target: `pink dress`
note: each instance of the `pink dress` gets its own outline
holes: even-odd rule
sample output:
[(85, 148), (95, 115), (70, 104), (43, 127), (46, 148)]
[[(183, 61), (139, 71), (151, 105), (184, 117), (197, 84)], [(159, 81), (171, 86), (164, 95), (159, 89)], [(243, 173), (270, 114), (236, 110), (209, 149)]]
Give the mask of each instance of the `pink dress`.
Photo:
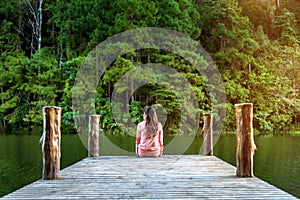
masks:
[(158, 157), (162, 155), (163, 149), (163, 132), (161, 123), (158, 123), (158, 134), (154, 135), (155, 136), (149, 137), (147, 136), (146, 129), (145, 124), (146, 126), (146, 121), (142, 121), (144, 122), (139, 123), (137, 127), (136, 144), (136, 154), (140, 157)]

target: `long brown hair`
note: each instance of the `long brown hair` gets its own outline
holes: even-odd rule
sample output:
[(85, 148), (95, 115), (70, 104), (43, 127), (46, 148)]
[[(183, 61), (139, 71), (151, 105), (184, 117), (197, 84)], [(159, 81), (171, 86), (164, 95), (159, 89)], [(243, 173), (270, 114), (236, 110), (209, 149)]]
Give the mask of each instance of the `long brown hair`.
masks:
[(146, 114), (146, 127), (147, 135), (150, 137), (155, 136), (157, 134), (158, 128), (158, 121), (155, 109), (153, 107), (149, 106), (145, 106), (144, 111), (145, 116)]

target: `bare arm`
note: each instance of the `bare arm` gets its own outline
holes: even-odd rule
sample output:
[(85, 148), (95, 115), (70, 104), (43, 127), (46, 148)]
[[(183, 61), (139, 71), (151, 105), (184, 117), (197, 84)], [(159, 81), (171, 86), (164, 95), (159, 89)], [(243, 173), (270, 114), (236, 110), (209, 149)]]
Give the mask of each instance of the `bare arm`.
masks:
[(162, 156), (163, 150), (163, 131), (162, 126), (163, 125), (159, 124), (158, 133), (159, 131), (159, 141), (160, 147), (161, 153), (160, 151), (160, 156)]
[(140, 143), (141, 136), (140, 129), (139, 125), (137, 126), (136, 139), (136, 149), (135, 147), (136, 151), (136, 155), (138, 155), (138, 147)]

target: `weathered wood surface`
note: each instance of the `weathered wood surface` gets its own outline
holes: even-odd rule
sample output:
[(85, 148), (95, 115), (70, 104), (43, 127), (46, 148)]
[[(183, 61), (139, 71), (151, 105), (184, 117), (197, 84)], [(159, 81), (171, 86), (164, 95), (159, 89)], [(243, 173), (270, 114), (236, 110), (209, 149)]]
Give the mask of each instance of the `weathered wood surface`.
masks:
[(61, 145), (61, 132), (60, 128), (61, 122), (61, 109), (60, 107), (52, 106), (46, 106), (44, 107), (43, 108), (43, 132), (42, 136), (40, 140), (40, 143), (42, 147), (43, 161), (43, 173), (42, 175), (43, 179), (56, 179), (60, 177), (60, 167)]
[(188, 198), (193, 199), (203, 199), (207, 198), (224, 199), (297, 199), (287, 193), (257, 178), (240, 178), (235, 176), (235, 172), (236, 168), (222, 161), (214, 156), (190, 155), (177, 156), (173, 155), (165, 155), (159, 158), (139, 158), (132, 156), (111, 156), (89, 157), (61, 171), (61, 179), (48, 181), (44, 180), (40, 180), (22, 188), (4, 197), (4, 199), (84, 199), (88, 198), (93, 199), (182, 199)]
[(203, 155), (207, 155), (209, 156), (213, 155), (213, 115), (211, 113), (207, 113), (205, 114), (204, 115), (204, 122), (202, 131), (202, 135), (204, 139), (203, 144), (204, 148), (203, 149)]
[(254, 142), (253, 129), (253, 104), (251, 103), (245, 103), (241, 104), (237, 104), (235, 105), (236, 111), (236, 118), (237, 130), (236, 139), (237, 137), (236, 156), (237, 168), (236, 175), (240, 177), (252, 177), (254, 176), (253, 171), (253, 156), (256, 150), (256, 146)]
[(100, 115), (90, 115), (89, 118), (89, 131), (88, 148), (88, 153), (90, 157), (95, 157), (99, 156), (99, 131)]

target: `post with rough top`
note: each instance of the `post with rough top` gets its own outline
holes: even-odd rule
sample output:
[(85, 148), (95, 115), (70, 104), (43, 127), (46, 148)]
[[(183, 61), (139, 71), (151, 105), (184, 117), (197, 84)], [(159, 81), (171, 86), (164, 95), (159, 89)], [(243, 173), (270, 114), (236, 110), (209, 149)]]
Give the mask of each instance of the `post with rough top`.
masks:
[(42, 146), (43, 160), (43, 171), (42, 178), (46, 180), (56, 179), (60, 178), (60, 169), (61, 147), (61, 132), (60, 128), (61, 124), (61, 108), (54, 106), (44, 106), (43, 109), (43, 132), (42, 136), (40, 140), (40, 145)]
[(237, 143), (236, 156), (237, 168), (236, 175), (239, 177), (252, 177), (254, 176), (253, 171), (253, 156), (256, 150), (256, 146), (254, 142), (253, 131), (253, 104), (251, 103), (245, 103), (241, 104), (237, 104), (235, 105), (236, 111), (237, 136), (236, 134)]
[(90, 115), (89, 118), (89, 132), (88, 147), (89, 157), (95, 157), (99, 156), (99, 129), (100, 115)]
[(213, 154), (213, 115), (211, 113), (208, 113), (204, 114), (204, 123), (202, 131), (202, 135), (204, 139), (203, 144), (204, 148), (203, 149), (203, 155), (212, 156)]

